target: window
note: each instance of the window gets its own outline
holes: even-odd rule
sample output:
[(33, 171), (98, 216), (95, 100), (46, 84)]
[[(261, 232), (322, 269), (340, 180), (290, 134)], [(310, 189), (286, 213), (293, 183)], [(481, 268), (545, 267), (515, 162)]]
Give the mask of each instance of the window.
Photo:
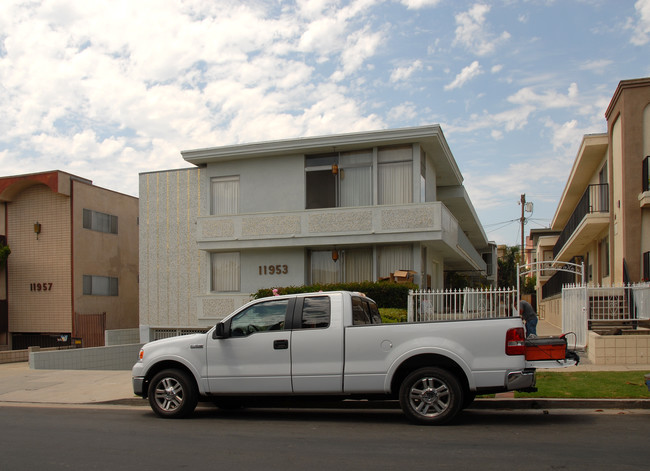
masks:
[(608, 277), (610, 273), (609, 270), (609, 237), (607, 237), (601, 241), (601, 261), (602, 277)]
[(411, 270), (413, 265), (412, 260), (412, 251), (410, 245), (398, 245), (394, 246), (386, 246), (378, 248), (379, 277), (388, 277), (397, 270)]
[(118, 217), (116, 216), (91, 210), (87, 209), (83, 209), (83, 228), (95, 231), (114, 234), (118, 234)]
[(382, 319), (376, 306), (377, 305), (359, 297), (353, 296), (352, 299), (353, 325), (380, 324)]
[(344, 282), (356, 282), (371, 281), (374, 279), (373, 270), (373, 252), (372, 248), (361, 248), (359, 249), (346, 249), (343, 253), (344, 277)]
[(211, 178), (211, 215), (230, 215), (239, 213), (239, 176), (234, 176), (230, 177)]
[(104, 296), (118, 296), (118, 278), (102, 276), (83, 275), (83, 295)]
[(338, 169), (338, 154), (334, 155), (321, 155), (307, 156), (305, 161), (306, 179), (306, 209), (332, 208), (337, 206), (338, 181), (337, 177)]
[(275, 331), (284, 329), (288, 300), (283, 299), (264, 302), (253, 305), (235, 316), (231, 322), (231, 336), (236, 337), (247, 336), (258, 332)]
[(233, 253), (215, 253), (211, 254), (211, 273), (212, 277), (211, 284), (211, 291), (216, 292), (235, 292), (240, 290), (240, 255), (237, 251)]
[(372, 205), (372, 150), (367, 150), (352, 152), (307, 156), (305, 161), (306, 181), (306, 209), (360, 206)]
[(332, 250), (322, 251), (312, 251), (310, 254), (311, 274), (311, 283), (330, 284), (330, 283), (370, 281), (374, 278), (373, 273), (373, 253), (372, 248), (366, 248), (337, 250), (338, 257), (337, 261), (332, 260)]
[(361, 151), (357, 152), (341, 153), (340, 158), (339, 178), (340, 184), (340, 207), (363, 206), (367, 206), (372, 204), (372, 151)]
[(303, 304), (301, 320), (301, 328), (305, 329), (312, 328), (327, 328), (330, 324), (330, 299), (326, 296), (321, 296), (317, 297), (307, 297), (303, 299)]
[(643, 255), (643, 281), (650, 281), (650, 252), (645, 252)]
[(402, 146), (398, 147), (378, 149), (378, 202), (380, 205), (385, 204), (404, 204), (413, 202), (413, 180), (412, 157), (412, 146)]

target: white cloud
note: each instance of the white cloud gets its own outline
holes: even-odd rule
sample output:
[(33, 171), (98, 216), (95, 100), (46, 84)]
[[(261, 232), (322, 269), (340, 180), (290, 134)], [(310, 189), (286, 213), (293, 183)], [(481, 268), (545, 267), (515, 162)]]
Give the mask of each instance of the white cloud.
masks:
[(466, 83), (479, 75), (483, 73), (478, 61), (474, 61), (468, 66), (462, 69), (462, 70), (455, 78), (452, 82), (443, 88), (447, 91), (462, 87)]
[(414, 73), (423, 69), (423, 64), (421, 60), (416, 60), (411, 64), (407, 66), (395, 68), (391, 73), (390, 80), (391, 83), (395, 83), (400, 81), (407, 80)]
[(416, 119), (418, 115), (417, 108), (415, 104), (410, 102), (406, 102), (392, 108), (388, 114), (392, 120), (396, 122), (403, 121), (410, 121)]
[(580, 67), (581, 70), (586, 70), (591, 71), (597, 74), (601, 75), (606, 73), (609, 66), (613, 64), (613, 60), (601, 59), (593, 60), (584, 62)]
[(467, 12), (459, 13), (455, 18), (457, 25), (455, 32), (454, 44), (458, 44), (465, 47), (477, 55), (482, 56), (494, 52), (497, 46), (510, 38), (510, 34), (505, 31), (497, 36), (494, 35), (487, 30), (485, 23), (485, 16), (490, 11), (491, 7), (485, 4), (474, 4)]
[(630, 39), (631, 43), (637, 46), (642, 46), (648, 44), (650, 41), (650, 0), (638, 0), (635, 4), (635, 8), (639, 17), (632, 20), (632, 35)]
[(572, 83), (569, 87), (565, 96), (553, 90), (547, 91), (543, 93), (536, 93), (532, 88), (528, 87), (521, 89), (516, 93), (508, 98), (509, 102), (520, 105), (532, 105), (543, 109), (556, 108), (563, 108), (576, 106), (578, 95), (578, 88), (576, 83)]
[(426, 7), (434, 7), (441, 3), (441, 0), (401, 0), (401, 3), (405, 5), (409, 9), (418, 9)]

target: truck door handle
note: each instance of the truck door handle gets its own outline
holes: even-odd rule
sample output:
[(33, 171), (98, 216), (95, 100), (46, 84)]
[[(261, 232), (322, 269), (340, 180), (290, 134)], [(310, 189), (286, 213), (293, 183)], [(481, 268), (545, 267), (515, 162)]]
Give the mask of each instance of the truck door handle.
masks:
[(288, 349), (289, 345), (289, 344), (288, 340), (275, 340), (273, 343), (273, 345), (274, 349), (279, 350)]

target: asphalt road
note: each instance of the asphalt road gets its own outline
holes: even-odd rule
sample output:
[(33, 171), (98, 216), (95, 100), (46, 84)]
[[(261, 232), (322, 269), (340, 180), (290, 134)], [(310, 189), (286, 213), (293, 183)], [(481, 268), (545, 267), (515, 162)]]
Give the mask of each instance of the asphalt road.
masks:
[(452, 469), (456, 470), (561, 469), (647, 470), (649, 461), (650, 412), (646, 411), (595, 411), (562, 410), (540, 411), (464, 411), (452, 425), (441, 427), (423, 427), (408, 424), (400, 411), (283, 409), (224, 412), (211, 408), (199, 408), (190, 420), (165, 420), (155, 417), (149, 409), (142, 407), (60, 408), (0, 406), (0, 421), (3, 430), (0, 442), (0, 466), (1, 470), (65, 469), (132, 470), (163, 469), (276, 470), (353, 470), (364, 469), (389, 470)]

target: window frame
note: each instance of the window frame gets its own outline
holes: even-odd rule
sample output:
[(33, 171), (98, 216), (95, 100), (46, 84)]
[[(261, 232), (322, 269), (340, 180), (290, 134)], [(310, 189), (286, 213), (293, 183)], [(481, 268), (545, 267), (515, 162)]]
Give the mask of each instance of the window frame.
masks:
[[(82, 294), (85, 296), (110, 296), (114, 297), (119, 296), (119, 279), (115, 277), (96, 275), (83, 275), (82, 280)], [(96, 283), (104, 282), (104, 281), (108, 283), (107, 290), (106, 292), (99, 292), (99, 285), (95, 290), (94, 288)]]
[[(98, 232), (110, 234), (118, 234), (118, 216), (85, 208), (83, 208), (82, 217), (82, 228)], [(107, 218), (106, 224), (100, 223), (100, 219)]]
[[(235, 293), (241, 291), (241, 252), (212, 252), (210, 255), (210, 293)], [(217, 288), (226, 286), (226, 283), (222, 284), (218, 284), (221, 279), (215, 277), (215, 270), (219, 267), (215, 267), (215, 258), (219, 258), (221, 256), (229, 256), (236, 255), (236, 267), (234, 270), (233, 278), (228, 281), (227, 285), (232, 285), (231, 289), (219, 289)]]

